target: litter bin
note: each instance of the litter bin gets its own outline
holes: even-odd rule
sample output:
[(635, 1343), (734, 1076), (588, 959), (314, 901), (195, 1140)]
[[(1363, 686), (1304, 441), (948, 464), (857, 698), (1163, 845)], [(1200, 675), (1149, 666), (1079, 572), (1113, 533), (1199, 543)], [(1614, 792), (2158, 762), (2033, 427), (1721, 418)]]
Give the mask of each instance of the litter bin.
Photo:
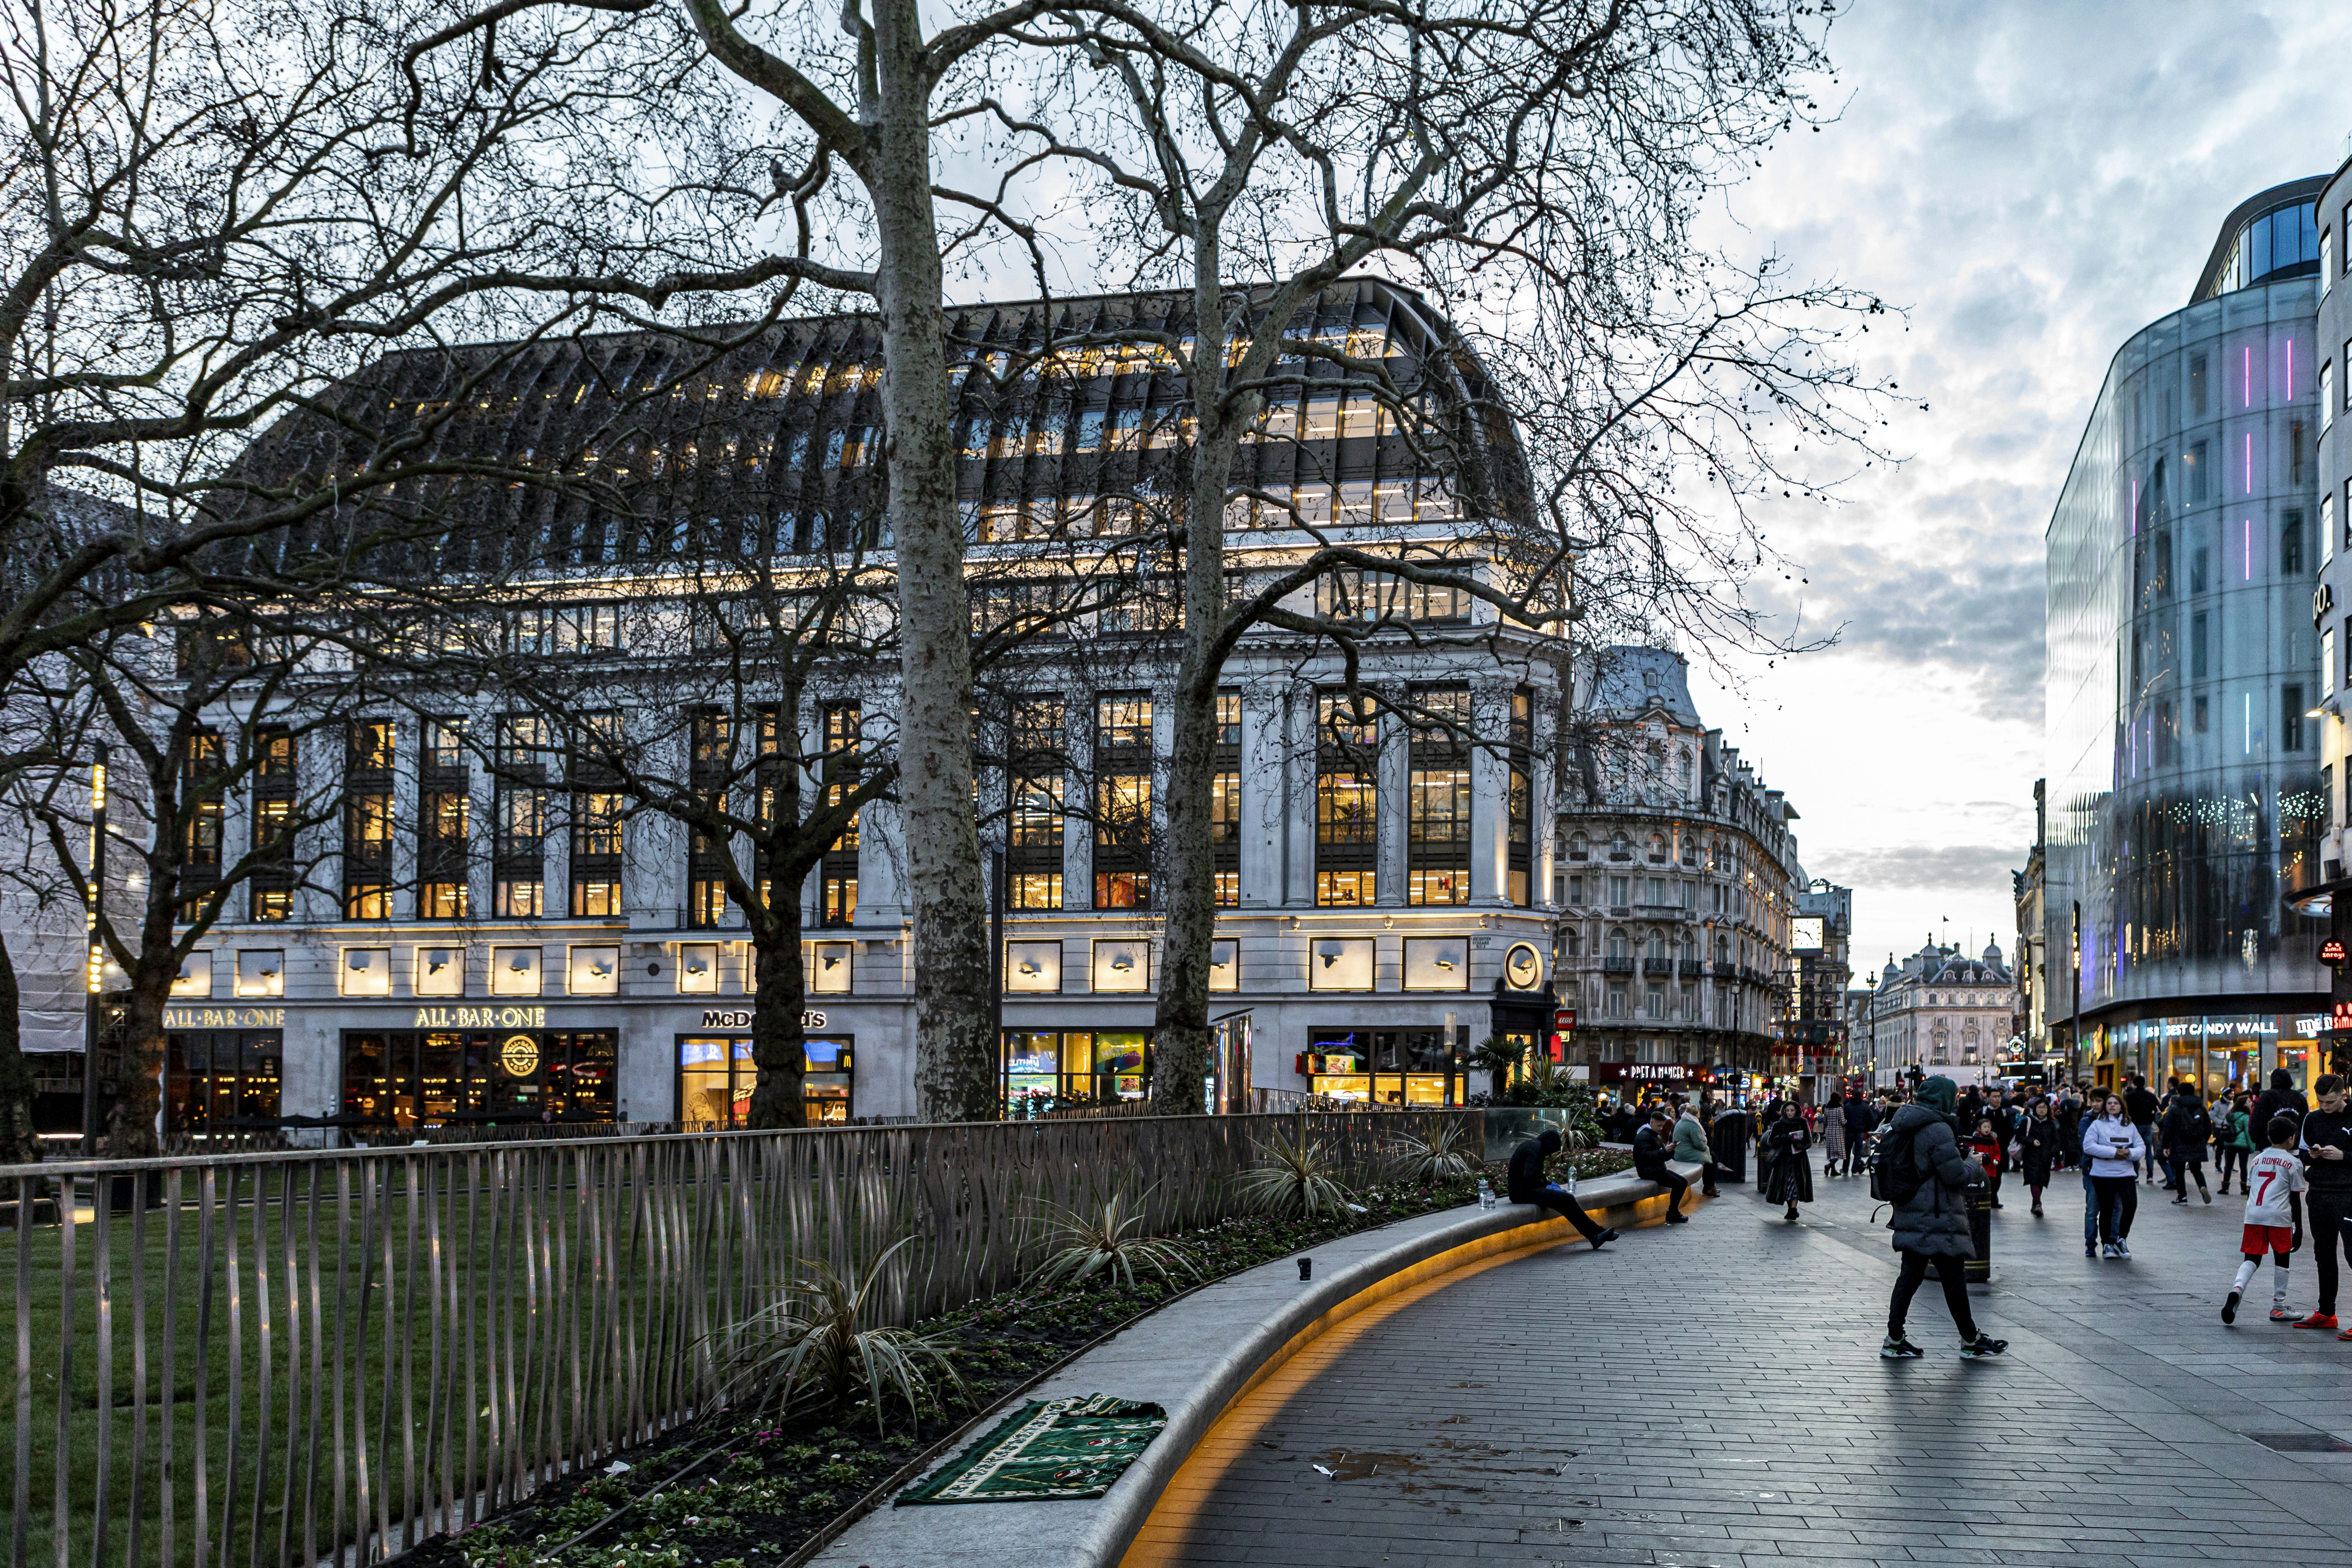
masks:
[(1977, 1180), (1964, 1189), (1974, 1254), (1965, 1261), (1964, 1277), (1968, 1284), (1983, 1285), (1990, 1282), (1990, 1218), (1993, 1205), (1992, 1190), (1988, 1183)]
[(1741, 1110), (1730, 1110), (1718, 1112), (1715, 1119), (1710, 1140), (1715, 1162), (1720, 1169), (1719, 1178), (1739, 1183), (1745, 1180), (1748, 1117)]

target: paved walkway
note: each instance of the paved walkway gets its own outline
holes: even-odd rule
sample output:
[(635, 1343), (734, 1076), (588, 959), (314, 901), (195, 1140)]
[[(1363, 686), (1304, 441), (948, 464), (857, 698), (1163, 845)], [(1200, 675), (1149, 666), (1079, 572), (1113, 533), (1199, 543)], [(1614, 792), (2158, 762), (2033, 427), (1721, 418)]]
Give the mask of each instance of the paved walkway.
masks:
[[(2293, 1448), (2352, 1436), (2352, 1343), (2267, 1322), (2267, 1278), (2234, 1329), (2217, 1317), (2234, 1261), (2242, 1199), (2178, 1208), (2146, 1186), (2128, 1264), (2082, 1258), (2080, 1182), (2056, 1188), (2038, 1222), (2012, 1181), (1995, 1221), (1995, 1285), (1974, 1292), (1979, 1321), (2012, 1344), (2002, 1362), (1964, 1363), (1932, 1280), (1922, 1291), (1909, 1325), (1927, 1359), (1887, 1363), (1875, 1355), (1895, 1260), (1860, 1182), (1823, 1181), (1803, 1224), (1789, 1226), (1749, 1189), (1730, 1189), (1686, 1226), (1643, 1228), (1599, 1256), (1573, 1244), (1466, 1270), (1396, 1298), (1320, 1340), (1227, 1415), (1180, 1476), (1126, 1560), (1129, 1568), (1177, 1563), (1330, 1564), (1618, 1563), (1715, 1568), (1759, 1563), (2263, 1564), (2270, 1568), (2352, 1568), (2352, 1453)], [(2290, 1301), (2307, 1311), (2316, 1289), (2306, 1248)]]

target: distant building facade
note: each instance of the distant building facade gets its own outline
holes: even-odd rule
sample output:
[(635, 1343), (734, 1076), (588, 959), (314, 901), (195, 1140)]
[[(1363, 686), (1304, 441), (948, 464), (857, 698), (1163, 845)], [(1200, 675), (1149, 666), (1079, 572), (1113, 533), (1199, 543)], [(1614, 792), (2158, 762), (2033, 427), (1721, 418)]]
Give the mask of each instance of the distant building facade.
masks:
[(1865, 1003), (1864, 1026), (1875, 1087), (1892, 1087), (1916, 1066), (1927, 1076), (1946, 1076), (1962, 1086), (1993, 1087), (2004, 1077), (2002, 1052), (2014, 1026), (2019, 1004), (2015, 979), (1998, 943), (1990, 942), (1976, 959), (1931, 940), (1899, 964), (1890, 959), (1883, 970), (1875, 994)]
[(1682, 656), (1664, 648), (1608, 647), (1579, 658), (1561, 752), (1554, 882), (1560, 904), (1554, 952), (1559, 997), (1579, 1012), (1570, 1060), (1596, 1088), (1633, 1084), (1748, 1089), (1774, 1072), (1791, 997), (1790, 925), (1804, 882), (1792, 826), (1799, 814), (1696, 711)]

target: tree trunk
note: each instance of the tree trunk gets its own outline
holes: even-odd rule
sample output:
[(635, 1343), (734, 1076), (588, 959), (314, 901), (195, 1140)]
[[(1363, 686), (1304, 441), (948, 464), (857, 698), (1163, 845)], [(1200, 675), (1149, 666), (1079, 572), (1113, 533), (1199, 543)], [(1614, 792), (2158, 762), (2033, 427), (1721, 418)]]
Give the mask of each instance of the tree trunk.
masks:
[[(117, 1092), (108, 1123), (106, 1152), (110, 1158), (141, 1158), (159, 1155), (160, 1081), (164, 1064), (165, 1045), (163, 1017), (176, 968), (166, 941), (160, 962), (142, 953), (125, 1000)], [(96, 1060), (85, 1063), (85, 1071), (97, 1071)]]
[(1213, 821), (1217, 691), (1223, 663), (1215, 649), (1225, 619), (1223, 516), (1234, 450), (1225, 432), (1232, 422), (1219, 405), (1226, 354), (1213, 247), (1196, 271), (1192, 382), (1197, 426), (1184, 530), (1184, 653), (1175, 690), (1167, 787), (1168, 844), (1163, 855), (1165, 925), (1153, 1042), (1152, 1100), (1160, 1114), (1197, 1114), (1202, 1110), (1202, 1085), (1209, 1065), (1208, 984), (1216, 912)]
[(986, 904), (975, 816), (971, 738), (971, 630), (949, 398), (941, 270), (931, 191), (928, 88), (920, 63), (921, 26), (915, 0), (877, 0), (874, 10), (879, 95), (870, 127), (874, 140), (869, 184), (878, 240), (877, 291), (884, 339), (889, 504), (897, 554), (902, 663), (899, 723), (899, 784), (912, 934), (918, 1112), (926, 1121), (991, 1120), (999, 1115), (998, 1056), (991, 1006)]
[(17, 979), (4, 934), (0, 932), (0, 1164), (29, 1163), (40, 1159), (40, 1150), (34, 1132), (32, 1115), (32, 1074), (21, 1049), (20, 993)]
[(806, 1125), (803, 1089), (805, 1050), (803, 1022), (806, 978), (802, 959), (798, 900), (793, 898), (775, 900), (773, 918), (757, 926), (753, 944), (753, 1058), (758, 1075), (746, 1121), (751, 1128), (764, 1130), (799, 1128)]

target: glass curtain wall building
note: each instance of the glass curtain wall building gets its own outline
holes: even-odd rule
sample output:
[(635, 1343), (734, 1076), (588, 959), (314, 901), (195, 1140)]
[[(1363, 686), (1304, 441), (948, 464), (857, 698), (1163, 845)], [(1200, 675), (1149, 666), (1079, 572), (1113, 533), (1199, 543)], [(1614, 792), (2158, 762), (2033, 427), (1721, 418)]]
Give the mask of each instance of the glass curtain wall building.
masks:
[(2127, 1075), (2194, 1077), (2209, 1093), (2234, 1089), (2277, 1065), (2305, 1074), (2326, 995), (2312, 924), (2282, 899), (2308, 875), (2323, 822), (2312, 596), (2318, 563), (2316, 441), (2320, 363), (2315, 353), (2316, 240), (2311, 213), (2320, 180), (2264, 191), (2230, 215), (2188, 307), (2135, 333), (2114, 359), (2047, 530), (2049, 815), (2045, 915), (2053, 1031), (2103, 1086)]

